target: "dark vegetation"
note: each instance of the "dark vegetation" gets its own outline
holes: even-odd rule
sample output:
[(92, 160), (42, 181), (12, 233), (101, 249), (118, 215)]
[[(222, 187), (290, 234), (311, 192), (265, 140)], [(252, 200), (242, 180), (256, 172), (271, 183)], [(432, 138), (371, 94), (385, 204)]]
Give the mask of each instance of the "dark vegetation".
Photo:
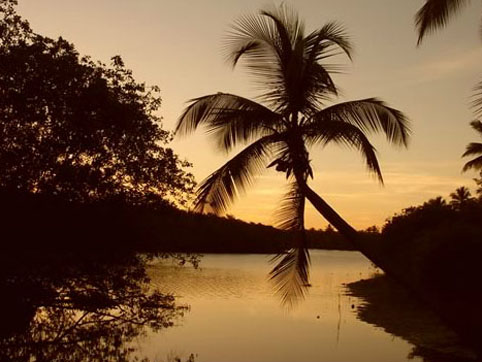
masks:
[(470, 292), (474, 289), (474, 282), (478, 279), (479, 283), (475, 285), (482, 285), (479, 261), (482, 256), (482, 202), (471, 197), (466, 188), (459, 188), (450, 203), (439, 197), (428, 201), (421, 206), (406, 208), (402, 213), (391, 218), (384, 226), (382, 232), (382, 245), (380, 252), (390, 257), (393, 261), (399, 263), (396, 268), (402, 268), (411, 281), (420, 284), (429, 285), (434, 289), (440, 292), (445, 291), (450, 294), (454, 287), (460, 292)]
[(22, 259), (2, 260), (0, 286), (1, 293), (0, 310), (2, 325), (0, 331), (0, 360), (21, 362), (34, 361), (67, 361), (71, 362), (90, 361), (108, 361), (117, 362), (138, 361), (134, 342), (136, 338), (145, 334), (147, 329), (158, 330), (169, 327), (187, 311), (187, 307), (177, 305), (173, 296), (162, 294), (149, 288), (143, 259), (136, 256), (112, 252), (102, 254), (98, 253), (89, 257), (80, 255), (70, 256), (54, 253), (43, 253), (39, 255), (25, 254)]
[[(180, 252), (211, 253), (279, 253), (294, 245), (293, 234), (269, 226), (244, 222), (231, 217), (223, 218), (211, 214), (205, 215), (183, 211), (163, 202), (135, 205), (127, 203), (123, 199), (115, 198), (85, 203), (78, 203), (46, 195), (33, 195), (29, 193), (0, 192), (0, 227), (4, 238), (11, 241), (2, 245), (2, 249), (10, 254), (17, 252), (21, 255), (30, 250), (34, 253), (47, 250), (77, 254), (90, 254), (98, 251), (121, 250), (144, 253)], [(307, 232), (309, 248), (352, 250), (352, 246), (331, 228), (324, 231), (311, 230)]]
[[(149, 329), (167, 328), (186, 311), (186, 307), (176, 305), (174, 298), (149, 289), (145, 261), (154, 256), (197, 265), (199, 257), (191, 252), (280, 252), (292, 242), (292, 235), (267, 226), (246, 223), (235, 219), (193, 214), (181, 210), (190, 199), (195, 182), (186, 170), (190, 165), (178, 158), (168, 146), (172, 135), (163, 129), (158, 111), (160, 104), (159, 89), (136, 82), (120, 57), (113, 57), (110, 66), (79, 55), (73, 45), (62, 39), (51, 39), (34, 33), (26, 22), (15, 13), (15, 0), (1, 0), (0, 5), (0, 163), (0, 273), (1, 309), (0, 360), (31, 361), (131, 361), (135, 349), (130, 342)], [(310, 245), (331, 248), (347, 248), (336, 232), (323, 233), (310, 232)]]
[[(1, 296), (0, 361), (131, 361), (135, 350), (131, 342), (148, 328), (155, 330), (168, 327), (185, 312), (186, 307), (176, 305), (174, 298), (149, 289), (145, 265), (147, 255), (139, 255), (133, 244), (136, 234), (119, 224), (123, 219), (115, 219), (123, 210), (114, 212), (116, 203), (134, 208), (140, 205), (161, 204), (183, 206), (187, 201), (194, 185), (193, 177), (185, 169), (190, 165), (180, 160), (167, 145), (171, 138), (171, 134), (163, 129), (157, 111), (160, 104), (158, 90), (136, 82), (119, 57), (114, 57), (110, 66), (79, 56), (73, 45), (60, 38), (55, 40), (34, 33), (26, 22), (15, 13), (16, 0), (1, 0), (0, 5), (0, 288)], [(197, 256), (164, 252), (156, 255), (196, 265)], [(114, 232), (119, 227), (123, 234)]]
[(125, 68), (120, 57), (113, 57), (110, 67), (80, 56), (72, 45), (61, 38), (54, 40), (34, 33), (25, 22), (16, 15), (11, 1), (1, 1), (0, 9), (4, 18), (0, 20), (0, 163), (2, 167), (0, 185), (3, 189), (58, 196), (68, 201), (87, 202), (114, 197), (121, 197), (133, 205), (154, 197), (182, 205), (194, 186), (192, 176), (183, 170), (190, 165), (179, 160), (170, 148), (165, 147), (170, 140), (171, 134), (163, 129), (157, 112), (160, 105), (157, 87), (149, 87), (135, 81), (130, 71)]
[(348, 294), (361, 299), (362, 304), (357, 307), (356, 312), (358, 319), (382, 328), (388, 333), (402, 338), (414, 346), (408, 357), (410, 359), (417, 357), (426, 362), (470, 362), (477, 361), (477, 356), (472, 350), (463, 344), (459, 336), (443, 322), (440, 318), (432, 309), (421, 303), (402, 287), (383, 275), (378, 275), (371, 279), (359, 281), (346, 285)]
[[(94, 248), (126, 248), (132, 251), (271, 252), (279, 252), (292, 245), (292, 235), (267, 226), (244, 223), (238, 220), (191, 214), (180, 210), (188, 202), (195, 184), (192, 176), (184, 170), (190, 165), (180, 160), (167, 145), (172, 135), (163, 129), (157, 112), (160, 105), (159, 90), (136, 82), (119, 57), (113, 57), (111, 67), (80, 56), (72, 44), (60, 38), (55, 40), (34, 33), (26, 22), (15, 13), (15, 1), (2, 1), (1, 8), (4, 18), (0, 22), (0, 162), (2, 169), (0, 176), (0, 206), (3, 249), (54, 249), (75, 252), (89, 252)], [(351, 249), (336, 233), (310, 231), (309, 246), (331, 249)]]
[[(482, 355), (480, 344), (480, 327), (482, 323), (482, 313), (480, 307), (482, 303), (482, 271), (480, 262), (482, 258), (482, 198), (472, 197), (467, 187), (460, 187), (450, 195), (449, 203), (441, 197), (434, 198), (419, 206), (406, 208), (400, 213), (389, 219), (383, 227), (380, 240), (366, 244), (368, 248), (378, 257), (390, 264), (392, 268), (418, 300), (437, 313), (440, 318), (458, 334), (462, 341)], [(367, 287), (366, 293), (373, 293), (372, 284), (358, 284), (359, 288)], [(481, 195), (482, 173), (480, 178), (475, 180), (478, 186), (477, 194)]]
[[(182, 209), (190, 200), (195, 184), (187, 162), (180, 160), (168, 146), (173, 135), (163, 129), (158, 111), (160, 106), (159, 89), (136, 82), (120, 57), (113, 57), (110, 66), (79, 55), (73, 45), (63, 39), (51, 39), (34, 33), (26, 22), (15, 13), (16, 0), (0, 0), (0, 253), (1, 328), (0, 339), (0, 360), (77, 361), (87, 360), (128, 361), (134, 351), (128, 343), (143, 333), (145, 327), (156, 329), (169, 327), (187, 308), (176, 305), (174, 298), (148, 289), (145, 260), (156, 256), (198, 265), (197, 252), (278, 253), (292, 248), (284, 264), (306, 272), (306, 248), (350, 250), (354, 247), (332, 229), (304, 232), (304, 192), (310, 191), (306, 183), (311, 171), (307, 151), (297, 132), (290, 136), (279, 127), (271, 137), (264, 135), (244, 160), (255, 163), (251, 171), (257, 171), (258, 148), (265, 140), (275, 144), (272, 166), (287, 174), (292, 186), (284, 210), (285, 231), (236, 219), (190, 213)], [(407, 208), (387, 221), (381, 235), (372, 229), (357, 237), (369, 253), (386, 264), (473, 347), (478, 347), (482, 297), (482, 202), (460, 187), (448, 203), (439, 197), (420, 206)], [(373, 98), (335, 106), (351, 114), (347, 122), (337, 116), (337, 108), (319, 109), (317, 98), (309, 105), (298, 99), (284, 116), (239, 97), (219, 93), (196, 100), (184, 116), (187, 120), (194, 106), (208, 106), (201, 118), (191, 117), (188, 131), (204, 121), (217, 126), (238, 110), (243, 117), (251, 112), (260, 115), (262, 122), (291, 122), (314, 143), (344, 142), (361, 150), (370, 168), (381, 178), (378, 162), (365, 135), (358, 127), (384, 132), (392, 143), (405, 144), (408, 133), (404, 116)], [(234, 195), (232, 181), (218, 172), (224, 184), (217, 194), (211, 191), (212, 177), (203, 184), (201, 199), (222, 209)], [(327, 72), (314, 66), (320, 72), (308, 77), (306, 92), (336, 96), (336, 89)], [(333, 23), (322, 29), (337, 40), (324, 45), (350, 51), (342, 30)], [(227, 118), (216, 118), (208, 109), (219, 101), (227, 107)], [(239, 135), (228, 127), (224, 135), (229, 150)], [(244, 163), (229, 162), (226, 167), (241, 176), (245, 170)], [(268, 98), (285, 106), (290, 98), (269, 93)], [(321, 208), (344, 228), (342, 219), (327, 206)], [(307, 109), (310, 122), (299, 123), (298, 114)], [(250, 123), (236, 126), (257, 133)], [(310, 42), (326, 40), (321, 33)], [(481, 152), (473, 145), (471, 156)], [(369, 113), (376, 118), (360, 120)]]

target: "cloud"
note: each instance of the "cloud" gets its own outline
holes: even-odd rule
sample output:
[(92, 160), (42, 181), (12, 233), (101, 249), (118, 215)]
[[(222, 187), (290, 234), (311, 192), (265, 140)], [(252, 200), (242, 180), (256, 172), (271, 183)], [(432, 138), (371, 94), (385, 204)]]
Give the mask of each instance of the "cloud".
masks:
[(433, 59), (402, 70), (399, 75), (399, 79), (404, 79), (406, 83), (412, 84), (421, 84), (455, 76), (461, 77), (459, 75), (475, 71), (479, 71), (482, 58), (482, 49), (478, 48), (472, 50), (456, 56), (451, 55), (440, 59)]

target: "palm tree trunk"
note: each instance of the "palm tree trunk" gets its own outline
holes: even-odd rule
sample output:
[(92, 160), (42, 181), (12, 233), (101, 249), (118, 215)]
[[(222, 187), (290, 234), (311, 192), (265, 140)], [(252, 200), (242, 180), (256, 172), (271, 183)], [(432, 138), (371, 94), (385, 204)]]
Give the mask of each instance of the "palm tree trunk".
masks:
[(321, 215), (335, 228), (359, 251), (372, 262), (381, 269), (388, 275), (411, 290), (413, 290), (413, 288), (403, 276), (392, 268), (388, 262), (383, 260), (377, 253), (377, 247), (366, 242), (356, 230), (350, 225), (328, 204), (304, 182), (301, 185), (306, 197)]
[[(306, 197), (327, 221), (334, 227), (366, 257), (393, 279), (404, 287), (415, 297), (430, 308), (450, 327), (470, 346), (482, 357), (482, 350), (480, 346), (480, 337), (473, 337), (479, 335), (473, 332), (479, 329), (478, 321), (471, 324), (461, 319), (459, 314), (453, 315), (453, 309), (452, 305), (445, 305), (423, 290), (414, 285), (404, 276), (403, 271), (398, 271), (391, 266), (389, 260), (383, 260), (383, 255), (378, 255), (377, 250), (379, 246), (365, 242), (359, 233), (351, 226), (329, 205), (304, 182), (301, 185)], [(466, 326), (469, 325), (471, 329)]]

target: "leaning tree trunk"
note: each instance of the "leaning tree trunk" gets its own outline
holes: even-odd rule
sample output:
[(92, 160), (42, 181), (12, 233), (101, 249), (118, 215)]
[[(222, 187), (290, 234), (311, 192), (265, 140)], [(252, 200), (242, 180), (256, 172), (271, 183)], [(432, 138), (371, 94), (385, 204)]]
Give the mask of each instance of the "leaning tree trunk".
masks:
[(482, 356), (482, 349), (480, 346), (480, 341), (474, 331), (478, 331), (480, 327), (478, 319), (474, 319), (474, 322), (468, 324), (470, 328), (467, 328), (467, 323), (461, 320), (460, 315), (452, 315), (451, 310), (451, 306), (442, 304), (435, 298), (413, 284), (403, 275), (403, 271), (397, 270), (391, 266), (389, 260), (384, 260), (382, 256), (378, 255), (375, 247), (364, 241), (361, 235), (352, 227), (329, 205), (304, 182), (302, 186), (305, 196), (327, 221), (334, 227), (357, 249), (366, 257), (385, 272), (389, 276), (404, 287), (422, 302), (438, 314), (439, 317), (471, 346), (479, 356)]
[(302, 188), (306, 197), (321, 215), (335, 228), (359, 251), (372, 262), (381, 269), (388, 275), (411, 290), (413, 290), (413, 288), (403, 276), (391, 267), (388, 261), (383, 260), (383, 258), (378, 255), (375, 248), (364, 241), (360, 234), (350, 225), (329, 205), (315, 192), (304, 182), (302, 182)]

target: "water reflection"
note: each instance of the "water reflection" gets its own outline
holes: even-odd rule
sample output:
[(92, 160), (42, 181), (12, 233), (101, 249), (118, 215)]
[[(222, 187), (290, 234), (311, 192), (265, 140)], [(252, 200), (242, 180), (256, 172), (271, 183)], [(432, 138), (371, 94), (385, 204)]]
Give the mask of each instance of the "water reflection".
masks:
[(164, 355), (172, 350), (181, 353), (197, 352), (199, 362), (237, 362), (255, 361), (290, 362), (335, 361), (398, 362), (405, 361), (412, 348), (408, 343), (368, 324), (360, 322), (353, 313), (352, 305), (359, 306), (359, 298), (345, 295), (343, 284), (370, 277), (374, 271), (369, 262), (357, 252), (316, 251), (311, 252), (312, 262), (311, 276), (312, 286), (306, 299), (293, 310), (288, 311), (282, 307), (268, 279), (268, 273), (271, 267), (268, 255), (204, 255), (199, 270), (177, 268), (156, 263), (149, 268), (152, 283), (162, 291), (174, 293), (182, 302), (191, 305), (190, 313), (182, 321), (181, 325), (165, 330), (158, 334), (150, 333), (141, 346), (147, 357), (154, 357), (159, 354)]
[[(295, 310), (288, 312), (282, 308), (267, 278), (269, 255), (205, 255), (199, 269), (179, 267), (177, 261), (149, 261), (148, 274), (145, 268), (147, 260), (126, 255), (100, 256), (94, 259), (76, 256), (42, 258), (24, 257), (20, 260), (5, 260), (0, 265), (1, 314), (0, 361), (163, 361), (168, 355), (188, 357), (193, 352), (197, 353), (196, 362), (237, 361), (341, 361), (400, 362), (410, 360), (431, 362), (454, 361), (472, 361), (476, 358), (471, 351), (461, 346), (454, 333), (443, 327), (434, 315), (382, 278), (369, 279), (375, 271), (360, 254), (352, 252), (313, 251), (312, 285), (307, 299)], [(190, 313), (181, 319), (187, 308), (181, 305), (191, 305)]]
[(1, 300), (2, 326), (0, 338), (0, 361), (124, 361), (143, 360), (132, 343), (136, 338), (145, 334), (147, 330), (159, 331), (173, 325), (186, 311), (186, 307), (176, 305), (174, 297), (154, 290), (149, 285), (145, 270), (145, 260), (139, 257), (129, 256), (100, 256), (92, 258), (57, 257), (27, 258), (3, 263), (1, 269)]
[(419, 357), (426, 362), (459, 362), (480, 361), (470, 348), (463, 345), (463, 341), (450, 329), (445, 325), (435, 313), (408, 294), (406, 290), (402, 288), (386, 277), (381, 275), (369, 279), (347, 284), (347, 293), (360, 299), (364, 302), (356, 309), (356, 316), (363, 321), (382, 328), (388, 333), (402, 338), (413, 345), (409, 358)]

